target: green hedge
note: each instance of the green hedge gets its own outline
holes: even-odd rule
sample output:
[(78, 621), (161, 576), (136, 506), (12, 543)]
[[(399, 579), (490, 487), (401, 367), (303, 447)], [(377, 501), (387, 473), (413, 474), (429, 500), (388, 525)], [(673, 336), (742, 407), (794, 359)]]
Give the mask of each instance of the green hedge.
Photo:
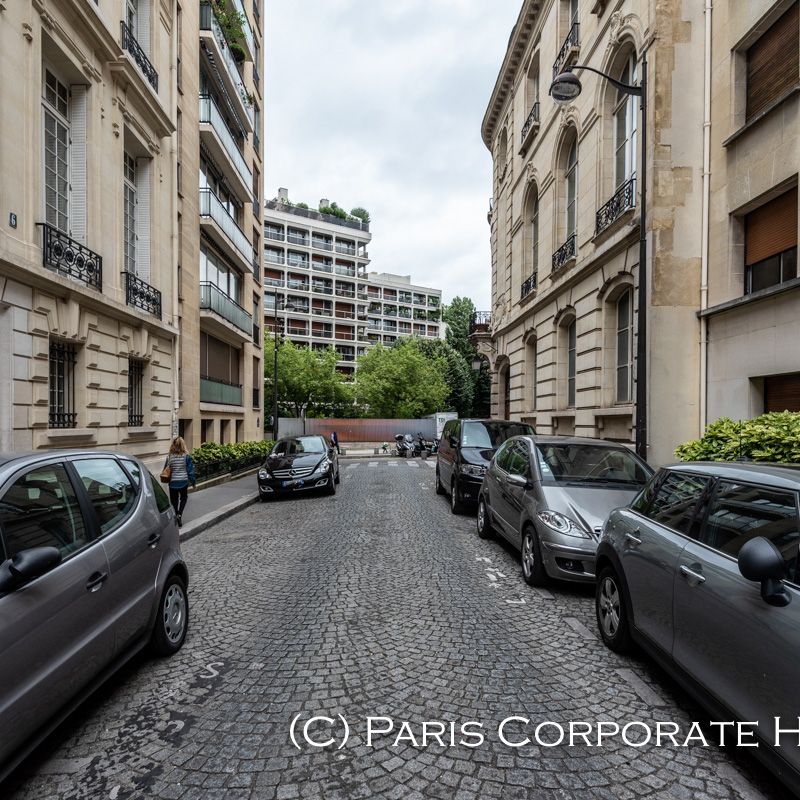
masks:
[(191, 456), (195, 465), (197, 480), (205, 480), (223, 474), (240, 472), (259, 465), (267, 455), (275, 442), (271, 440), (256, 441), (226, 444), (219, 444), (207, 442), (192, 451)]
[(728, 418), (722, 418), (709, 425), (702, 439), (687, 442), (677, 447), (675, 454), (681, 461), (733, 461), (740, 459), (767, 462), (800, 463), (800, 412), (771, 412), (753, 419), (736, 422)]

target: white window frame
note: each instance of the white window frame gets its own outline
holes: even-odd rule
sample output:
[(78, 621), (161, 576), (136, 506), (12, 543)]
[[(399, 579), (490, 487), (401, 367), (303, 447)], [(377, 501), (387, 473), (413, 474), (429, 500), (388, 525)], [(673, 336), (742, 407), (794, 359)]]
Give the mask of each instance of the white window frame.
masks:
[(136, 246), (137, 212), (137, 163), (135, 157), (125, 150), (123, 164), (123, 261), (125, 270), (132, 274), (137, 274), (137, 250)]
[(565, 174), (565, 189), (566, 197), (565, 212), (566, 234), (565, 241), (571, 236), (576, 233), (577, 227), (577, 168), (578, 164), (577, 143), (577, 135), (573, 140), (568, 152)]
[[(70, 94), (69, 85), (63, 81), (56, 71), (44, 63), (42, 74), (42, 151), (41, 159), (43, 176), (42, 210), (44, 221), (68, 235), (71, 233), (70, 217), (71, 203), (70, 164), (71, 130), (69, 114), (70, 106)], [(47, 199), (48, 179), (47, 156), (47, 127), (48, 117), (53, 120), (55, 137), (57, 142), (59, 129), (63, 130), (66, 141), (66, 158), (63, 162), (63, 168), (52, 173), (55, 177), (56, 203), (61, 195), (65, 201), (65, 209), (63, 214), (59, 208), (50, 206)], [(56, 105), (47, 97), (48, 86), (47, 80), (49, 74), (56, 82)], [(63, 109), (58, 107), (59, 88), (63, 88), (65, 93)], [(66, 185), (66, 193), (62, 196), (58, 190), (58, 182), (62, 178)], [(51, 207), (54, 212), (54, 219), (48, 214)], [(61, 224), (61, 216), (66, 221)], [(58, 155), (54, 155), (58, 162)]]
[(573, 319), (567, 326), (566, 333), (566, 347), (567, 359), (566, 363), (567, 377), (567, 408), (575, 408), (576, 404), (576, 386), (577, 364), (577, 320)]
[[(619, 189), (622, 185), (635, 176), (636, 172), (637, 130), (637, 112), (635, 96), (617, 90), (613, 114), (614, 140), (615, 147), (614, 156), (615, 190)], [(634, 85), (637, 79), (636, 62), (635, 56), (631, 52), (618, 80), (628, 85)]]
[(531, 220), (531, 246), (532, 250), (531, 273), (538, 272), (539, 229), (539, 193), (537, 187), (535, 193), (533, 204)]

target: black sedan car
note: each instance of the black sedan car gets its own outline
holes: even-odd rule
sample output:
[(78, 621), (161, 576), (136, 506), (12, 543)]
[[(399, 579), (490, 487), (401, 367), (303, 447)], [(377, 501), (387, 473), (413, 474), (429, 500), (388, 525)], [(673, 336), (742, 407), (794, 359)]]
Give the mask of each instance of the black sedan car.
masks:
[(284, 437), (279, 439), (257, 474), (260, 500), (265, 501), (273, 498), (277, 495), (310, 490), (323, 490), (328, 494), (334, 495), (340, 479), (339, 461), (335, 449), (331, 448), (325, 438), (319, 435), (311, 435), (296, 437)]

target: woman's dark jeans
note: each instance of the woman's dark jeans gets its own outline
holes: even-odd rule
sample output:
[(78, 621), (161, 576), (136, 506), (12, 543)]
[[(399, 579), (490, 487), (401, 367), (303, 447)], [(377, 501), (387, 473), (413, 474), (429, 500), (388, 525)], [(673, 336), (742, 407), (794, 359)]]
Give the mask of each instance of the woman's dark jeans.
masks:
[(186, 505), (188, 496), (188, 486), (181, 488), (174, 488), (170, 486), (169, 491), (170, 500), (177, 516), (181, 517)]

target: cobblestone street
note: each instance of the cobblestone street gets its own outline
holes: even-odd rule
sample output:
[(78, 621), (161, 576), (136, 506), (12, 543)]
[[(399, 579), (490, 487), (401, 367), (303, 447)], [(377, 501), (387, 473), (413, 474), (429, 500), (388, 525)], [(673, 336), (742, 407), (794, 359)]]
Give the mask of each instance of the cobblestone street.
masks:
[[(715, 747), (625, 746), (616, 737), (599, 746), (505, 746), (496, 735), (501, 719), (526, 716), (532, 725), (513, 724), (506, 734), (517, 741), (543, 721), (677, 722), (685, 732), (698, 713), (677, 688), (644, 657), (624, 658), (605, 650), (595, 632), (593, 589), (560, 586), (538, 591), (524, 585), (515, 553), (496, 540), (480, 541), (473, 516), (453, 517), (444, 498), (435, 496), (433, 461), (342, 462), (342, 482), (335, 497), (305, 497), (252, 506), (183, 545), (190, 572), (191, 627), (184, 649), (170, 660), (137, 659), (76, 713), (13, 775), (0, 794), (10, 800), (53, 798), (280, 798), (560, 798), (687, 798), (781, 798), (783, 791), (754, 760)], [(299, 713), (298, 734), (309, 717), (320, 713), (338, 720), (331, 732), (316, 725), (309, 729), (318, 740), (342, 736), (341, 713), (351, 728), (345, 747), (295, 749), (289, 727)], [(456, 747), (442, 746), (429, 738), (424, 749), (407, 736), (393, 746), (404, 719), (421, 745), (422, 721), (456, 721)], [(459, 723), (480, 721), (486, 740), (477, 748), (457, 744)], [(366, 742), (366, 719), (371, 716), (392, 717), (396, 731)]]

